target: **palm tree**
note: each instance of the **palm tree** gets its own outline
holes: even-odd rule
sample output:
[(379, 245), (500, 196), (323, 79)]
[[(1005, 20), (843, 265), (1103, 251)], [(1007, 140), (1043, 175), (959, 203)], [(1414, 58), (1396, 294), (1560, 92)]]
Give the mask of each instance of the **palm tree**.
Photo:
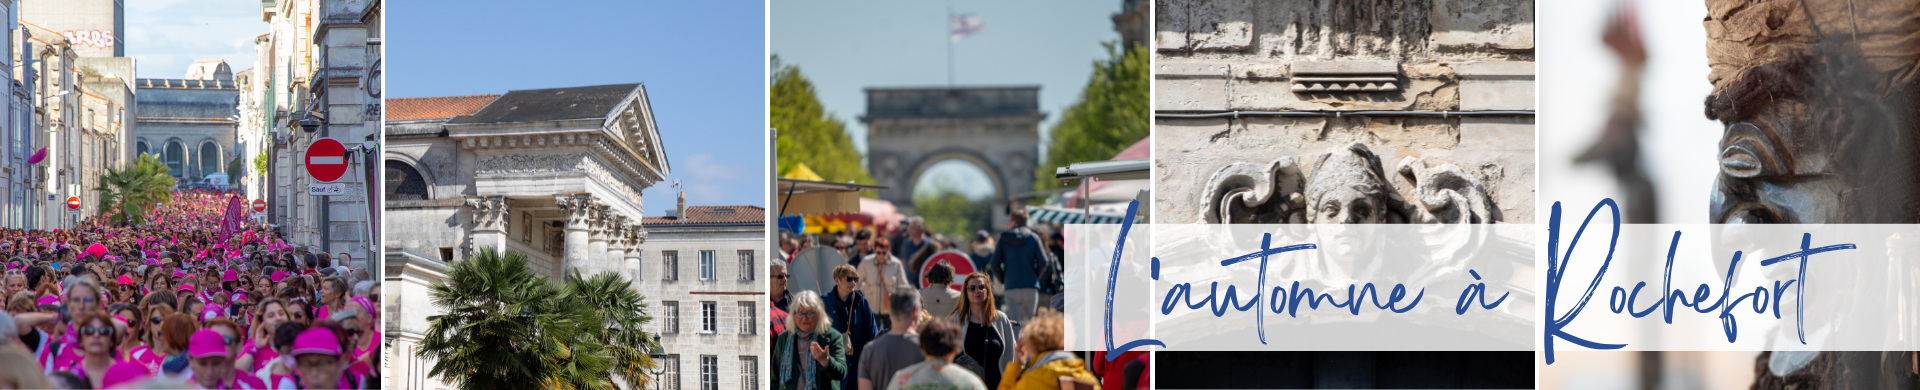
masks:
[(629, 389), (644, 389), (651, 378), (645, 373), (656, 367), (648, 352), (658, 346), (657, 339), (642, 330), (643, 325), (653, 319), (646, 314), (645, 298), (632, 288), (629, 280), (616, 273), (606, 272), (583, 278), (577, 270), (570, 274), (566, 283), (568, 291), (579, 297), (579, 301), (601, 315), (601, 326), (596, 329), (595, 342), (603, 346), (613, 365), (612, 374), (617, 374)]
[(110, 170), (101, 177), (101, 185), (93, 189), (100, 192), (99, 209), (112, 215), (111, 220), (114, 224), (133, 225), (145, 223), (147, 214), (160, 205), (171, 201), (175, 180), (170, 174), (169, 168), (150, 154), (141, 154), (129, 166), (115, 170)]
[(452, 380), (461, 389), (502, 389), (535, 388), (597, 390), (616, 388), (613, 375), (621, 375), (630, 386), (647, 382), (644, 369), (653, 367), (645, 353), (654, 343), (653, 336), (639, 330), (639, 325), (651, 319), (644, 314), (643, 298), (631, 290), (629, 280), (607, 273), (584, 279), (575, 272), (566, 283), (551, 282), (529, 269), (523, 253), (484, 249), (475, 256), (451, 266), (447, 279), (429, 286), (430, 300), (448, 314), (428, 317), (429, 328), (415, 355), (436, 361), (429, 374)]
[(428, 317), (429, 328), (416, 353), (419, 357), (437, 359), (429, 374), (450, 379), (463, 389), (508, 389), (537, 387), (548, 375), (548, 363), (539, 346), (544, 344), (534, 338), (544, 330), (534, 324), (557, 291), (551, 288), (525, 264), (525, 255), (515, 252), (503, 254), (487, 249), (466, 261), (453, 264), (445, 280), (436, 282), (429, 287), (431, 301), (448, 314)]

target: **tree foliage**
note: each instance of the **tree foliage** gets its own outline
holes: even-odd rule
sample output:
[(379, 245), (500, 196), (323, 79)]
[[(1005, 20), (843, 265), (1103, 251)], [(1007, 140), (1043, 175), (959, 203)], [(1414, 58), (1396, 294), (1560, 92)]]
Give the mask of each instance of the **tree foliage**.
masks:
[(469, 259), (452, 265), (446, 279), (429, 286), (429, 296), (434, 305), (446, 310), (447, 314), (428, 317), (429, 327), (415, 355), (436, 360), (429, 374), (450, 380), (460, 389), (616, 389), (615, 380), (624, 381), (629, 388), (643, 388), (650, 378), (645, 371), (655, 366), (647, 354), (657, 343), (657, 338), (639, 329), (652, 318), (645, 315), (644, 298), (632, 291), (629, 280), (610, 272), (583, 278), (576, 270), (564, 282), (551, 282), (529, 269), (523, 253), (485, 249)]
[(1050, 131), (1050, 144), (1046, 159), (1036, 171), (1035, 190), (1058, 188), (1058, 181), (1053, 179), (1056, 169), (1077, 162), (1108, 160), (1129, 146), (1148, 136), (1150, 132), (1150, 65), (1147, 50), (1138, 44), (1119, 52), (1116, 43), (1103, 43), (1110, 58), (1093, 62), (1094, 71), (1078, 100), (1066, 110), (1061, 119)]
[(110, 222), (120, 225), (135, 225), (145, 223), (148, 214), (158, 206), (171, 201), (176, 182), (166, 164), (159, 161), (151, 154), (140, 154), (131, 164), (120, 169), (111, 169), (101, 177), (100, 186), (93, 189), (100, 193), (98, 207), (103, 213), (110, 213)]
[(777, 56), (772, 59), (774, 68), (770, 98), (771, 125), (778, 131), (776, 146), (778, 174), (784, 175), (799, 164), (804, 164), (827, 181), (875, 184), (862, 162), (862, 154), (856, 150), (846, 129), (846, 124), (827, 112), (819, 100), (814, 86), (801, 72), (798, 66), (781, 64)]
[(916, 193), (913, 200), (915, 213), (925, 219), (930, 232), (944, 234), (955, 237), (970, 238), (974, 231), (991, 228), (993, 209), (990, 198), (972, 199), (954, 189), (954, 183), (939, 181)]

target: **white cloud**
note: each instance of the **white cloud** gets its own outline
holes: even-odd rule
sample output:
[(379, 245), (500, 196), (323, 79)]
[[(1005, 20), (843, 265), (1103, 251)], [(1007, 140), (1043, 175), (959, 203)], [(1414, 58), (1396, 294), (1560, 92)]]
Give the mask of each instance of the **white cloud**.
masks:
[(216, 58), (225, 60), (236, 72), (254, 67), (255, 57), (251, 43), (255, 37), (268, 31), (268, 24), (260, 20), (260, 3), (256, 0), (137, 0), (126, 2), (126, 55), (137, 59), (139, 78), (182, 78), (189, 64), (196, 60)]

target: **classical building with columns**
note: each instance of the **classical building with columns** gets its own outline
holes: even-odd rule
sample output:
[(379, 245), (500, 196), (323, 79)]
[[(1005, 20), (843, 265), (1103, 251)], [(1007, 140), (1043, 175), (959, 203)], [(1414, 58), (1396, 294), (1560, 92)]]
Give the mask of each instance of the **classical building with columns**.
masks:
[(442, 312), (430, 302), (426, 287), (445, 278), (448, 267), (487, 248), (524, 253), (534, 271), (556, 279), (575, 269), (584, 274), (614, 271), (630, 278), (657, 313), (661, 304), (640, 282), (642, 247), (649, 235), (642, 223), (642, 190), (658, 183), (670, 172), (645, 88), (641, 83), (511, 91), (494, 95), (386, 99), (384, 171), (385, 277), (387, 321), (384, 333), (393, 351), (383, 372), (390, 385), (405, 389), (446, 388), (448, 383), (426, 374), (433, 364), (410, 354), (428, 327), (426, 318)]
[(661, 180), (671, 170), (661, 146), (644, 86), (640, 83), (512, 91), (499, 95), (388, 99), (387, 104), (385, 172), (386, 245), (448, 262), (459, 261), (485, 248), (526, 253), (537, 272), (557, 277), (574, 268), (586, 273), (609, 271), (637, 276), (639, 263), (638, 245), (647, 239), (641, 224), (641, 191)]

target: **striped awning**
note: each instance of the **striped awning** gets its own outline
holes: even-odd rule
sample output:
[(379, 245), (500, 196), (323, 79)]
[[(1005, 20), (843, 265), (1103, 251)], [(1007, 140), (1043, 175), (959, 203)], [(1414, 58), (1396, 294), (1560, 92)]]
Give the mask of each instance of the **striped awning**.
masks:
[(1123, 214), (1093, 214), (1090, 221), (1081, 209), (1071, 209), (1036, 206), (1026, 206), (1030, 220), (1047, 221), (1062, 224), (1119, 224), (1123, 222)]

